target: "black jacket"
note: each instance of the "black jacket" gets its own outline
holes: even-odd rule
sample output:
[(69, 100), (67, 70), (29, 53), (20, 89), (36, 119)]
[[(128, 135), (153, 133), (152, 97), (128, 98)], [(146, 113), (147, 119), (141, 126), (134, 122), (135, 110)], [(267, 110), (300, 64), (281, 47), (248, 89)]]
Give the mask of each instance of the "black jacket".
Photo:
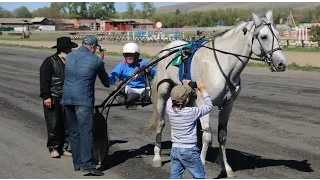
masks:
[(56, 98), (61, 99), (62, 95), (62, 89), (64, 81), (64, 64), (60, 58), (57, 53), (53, 55), (46, 58), (43, 62), (40, 68), (40, 97), (44, 99), (52, 98)]

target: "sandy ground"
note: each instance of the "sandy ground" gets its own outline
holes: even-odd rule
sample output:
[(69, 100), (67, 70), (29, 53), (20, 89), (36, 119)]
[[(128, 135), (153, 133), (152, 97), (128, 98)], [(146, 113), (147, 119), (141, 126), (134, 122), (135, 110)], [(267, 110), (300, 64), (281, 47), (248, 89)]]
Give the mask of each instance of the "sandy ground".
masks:
[[(236, 178), (255, 179), (277, 178), (286, 179), (315, 179), (320, 177), (320, 90), (320, 73), (313, 72), (291, 71), (280, 73), (272, 73), (266, 68), (251, 68), (247, 67), (242, 74), (243, 89), (235, 103), (228, 126), (227, 155), (229, 164), (235, 172)], [(46, 130), (41, 100), (39, 96), (39, 68), (42, 62), (51, 52), (16, 48), (18, 51), (12, 51), (8, 48), (0, 47), (0, 55), (0, 143), (0, 178), (6, 178), (22, 179), (29, 178), (33, 179), (84, 178), (82, 172), (74, 172), (71, 158), (51, 159), (46, 147)], [(164, 165), (160, 168), (152, 167), (153, 152), (155, 133), (148, 135), (143, 134), (141, 128), (150, 120), (152, 111), (151, 106), (141, 107), (134, 111), (127, 110), (123, 107), (111, 108), (108, 120), (111, 142), (111, 150), (105, 165), (98, 168), (104, 171), (103, 179), (116, 178), (129, 179), (168, 179), (170, 171), (169, 154), (171, 146), (170, 141), (170, 123), (166, 122), (162, 138), (163, 144), (162, 158)], [(216, 178), (219, 172), (219, 168), (214, 162), (218, 152), (217, 133), (217, 109), (214, 109), (211, 119), (213, 130), (214, 142), (208, 153), (205, 169), (208, 178)], [(97, 78), (96, 85), (96, 104), (100, 104), (114, 88), (105, 89)], [(106, 57), (106, 68), (108, 72), (120, 61), (120, 57)], [(192, 178), (187, 171), (182, 178)]]
[[(299, 65), (309, 65), (316, 66), (320, 67), (320, 53), (314, 52), (288, 52), (284, 51), (284, 54), (289, 64), (294, 62), (298, 64)], [(1, 43), (13, 44), (17, 44), (34, 46), (38, 46), (51, 47), (55, 45), (55, 42), (51, 41), (40, 41), (42, 42), (36, 41), (11, 41), (1, 40)], [(141, 52), (151, 55), (155, 55), (162, 50), (163, 46), (156, 44), (150, 44), (146, 45), (141, 45)], [(123, 44), (118, 44), (101, 42), (101, 45), (107, 49), (107, 51), (114, 52), (121, 52), (122, 50)], [(82, 41), (76, 41), (80, 46), (81, 42)]]

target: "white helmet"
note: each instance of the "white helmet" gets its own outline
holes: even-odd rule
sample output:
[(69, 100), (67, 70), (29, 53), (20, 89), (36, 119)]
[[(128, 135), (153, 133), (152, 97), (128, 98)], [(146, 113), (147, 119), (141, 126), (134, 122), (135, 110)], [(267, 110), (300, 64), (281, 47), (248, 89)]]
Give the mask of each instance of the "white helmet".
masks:
[(127, 43), (123, 48), (123, 53), (136, 53), (140, 54), (140, 50), (139, 46), (135, 43)]

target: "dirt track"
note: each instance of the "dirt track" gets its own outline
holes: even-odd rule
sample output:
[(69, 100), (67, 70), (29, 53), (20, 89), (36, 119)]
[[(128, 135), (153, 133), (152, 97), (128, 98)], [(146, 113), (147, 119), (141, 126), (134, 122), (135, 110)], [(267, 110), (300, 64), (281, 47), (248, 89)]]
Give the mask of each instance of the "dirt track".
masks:
[[(320, 67), (320, 53), (314, 52), (286, 52), (285, 50), (284, 54), (289, 64), (294, 62), (298, 64), (299, 65), (309, 65), (316, 66)], [(15, 44), (27, 45), (34, 46), (39, 46), (50, 47), (54, 46), (56, 42), (52, 41), (40, 41), (42, 42), (36, 41), (7, 41), (1, 40), (2, 43)], [(141, 52), (151, 55), (155, 55), (162, 50), (163, 46), (159, 45), (155, 43), (156, 44), (142, 45), (141, 48)], [(123, 46), (123, 44), (117, 44), (101, 42), (100, 44), (108, 49), (106, 50), (112, 52), (117, 52), (121, 53)], [(76, 41), (80, 46), (81, 42), (82, 41)]]
[[(229, 163), (235, 172), (236, 178), (320, 178), (320, 173), (320, 83), (320, 73), (311, 72), (289, 71), (281, 73), (272, 73), (266, 68), (246, 68), (242, 75), (243, 89), (231, 115), (228, 131), (227, 152)], [(0, 173), (1, 178), (83, 178), (82, 173), (77, 173), (73, 171), (71, 158), (51, 159), (46, 148), (46, 131), (41, 102), (39, 96), (39, 68), (42, 61), (51, 53), (37, 50), (20, 49), (12, 52), (9, 48), (0, 48), (0, 142), (1, 160)], [(151, 166), (153, 155), (153, 144), (155, 140), (155, 134), (147, 135), (142, 134), (141, 127), (149, 121), (152, 112), (151, 105), (134, 111), (128, 111), (121, 107), (111, 109), (109, 123), (112, 146), (107, 165), (99, 168), (106, 174), (101, 178), (168, 178), (170, 170), (169, 156), (170, 146), (170, 125), (167, 121), (163, 137), (163, 156), (164, 166), (156, 169)], [(218, 174), (218, 167), (213, 163), (218, 153), (216, 140), (212, 148), (210, 148), (205, 168), (208, 178), (215, 178)], [(103, 101), (112, 89), (105, 89), (97, 79), (96, 98), (96, 105)], [(106, 57), (106, 68), (109, 73), (111, 69), (120, 59), (115, 57)], [(215, 109), (211, 120), (216, 138), (217, 121)], [(192, 178), (187, 172), (183, 178)]]

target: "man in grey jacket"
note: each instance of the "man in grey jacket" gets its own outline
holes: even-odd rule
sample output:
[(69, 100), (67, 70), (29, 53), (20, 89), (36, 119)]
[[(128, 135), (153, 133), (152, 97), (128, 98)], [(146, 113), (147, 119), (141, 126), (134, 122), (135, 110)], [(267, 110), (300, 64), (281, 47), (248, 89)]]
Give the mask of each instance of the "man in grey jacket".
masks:
[(66, 116), (70, 139), (73, 162), (75, 171), (82, 171), (93, 175), (100, 176), (104, 175), (104, 173), (96, 169), (92, 154), (92, 143), (93, 139), (92, 134), (92, 128), (94, 108), (94, 95), (95, 89), (94, 87), (97, 74), (102, 83), (105, 87), (110, 87), (109, 77), (104, 67), (104, 63), (99, 57), (95, 55), (97, 48), (101, 48), (96, 37), (94, 36), (86, 36), (83, 41), (81, 47), (67, 55), (65, 67), (65, 78), (61, 104), (65, 105), (66, 111)]

